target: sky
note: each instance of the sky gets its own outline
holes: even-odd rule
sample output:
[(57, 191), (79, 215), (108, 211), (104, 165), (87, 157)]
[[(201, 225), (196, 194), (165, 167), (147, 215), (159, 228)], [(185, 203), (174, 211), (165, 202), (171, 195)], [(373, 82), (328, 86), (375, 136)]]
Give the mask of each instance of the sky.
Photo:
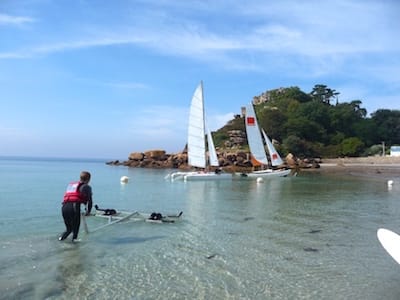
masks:
[(0, 0), (0, 156), (69, 157), (84, 158), (127, 159), (130, 153), (158, 149), (173, 153), (181, 151), (186, 144), (188, 115), (191, 98), (199, 82), (203, 80), (207, 121), (211, 130), (219, 129), (255, 97), (270, 89), (296, 86), (308, 94), (316, 84), (323, 84), (339, 92), (339, 102), (360, 101), (369, 114), (379, 109), (400, 109), (400, 1), (378, 0), (291, 1), (249, 0), (244, 1), (226, 0), (114, 0)]

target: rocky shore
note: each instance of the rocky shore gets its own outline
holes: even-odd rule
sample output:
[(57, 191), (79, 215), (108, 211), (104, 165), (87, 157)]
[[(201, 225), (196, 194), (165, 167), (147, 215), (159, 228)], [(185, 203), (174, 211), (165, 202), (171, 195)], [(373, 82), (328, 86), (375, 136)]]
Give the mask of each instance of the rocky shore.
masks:
[[(106, 163), (110, 165), (125, 166), (139, 168), (173, 169), (186, 170), (190, 169), (188, 162), (188, 156), (186, 151), (173, 154), (169, 154), (162, 150), (151, 150), (144, 152), (134, 152), (130, 154), (127, 160), (123, 161), (111, 161)], [(236, 152), (223, 152), (218, 153), (219, 164), (225, 171), (230, 172), (238, 171), (243, 172), (247, 169), (251, 169), (252, 166), (249, 153), (242, 151), (238, 151)]]
[[(139, 168), (172, 169), (187, 170), (191, 168), (188, 164), (188, 156), (186, 151), (173, 154), (169, 154), (162, 150), (150, 150), (143, 152), (134, 152), (129, 155), (127, 160), (123, 161), (116, 160), (107, 162), (108, 165), (123, 166)], [(251, 161), (250, 153), (245, 151), (230, 151), (228, 152), (219, 152), (218, 156), (220, 167), (222, 168), (227, 172), (251, 172), (253, 165)], [(300, 160), (290, 153), (285, 159), (284, 157), (285, 164), (279, 167), (284, 167), (294, 169), (319, 168), (320, 160), (316, 159), (310, 160)]]
[[(371, 175), (383, 174), (400, 176), (400, 157), (379, 156), (351, 158), (319, 159), (297, 159), (294, 155), (290, 154), (284, 158), (285, 164), (281, 167), (286, 167), (298, 171), (340, 173), (350, 174)], [(143, 152), (134, 152), (129, 155), (127, 160), (123, 161), (118, 160), (106, 162), (109, 165), (139, 168), (173, 169), (186, 170), (190, 168), (186, 151), (173, 154), (169, 154), (162, 150), (150, 150)], [(249, 153), (245, 151), (231, 151), (227, 152), (219, 152), (218, 155), (220, 166), (227, 172), (250, 172), (252, 169), (252, 164)]]

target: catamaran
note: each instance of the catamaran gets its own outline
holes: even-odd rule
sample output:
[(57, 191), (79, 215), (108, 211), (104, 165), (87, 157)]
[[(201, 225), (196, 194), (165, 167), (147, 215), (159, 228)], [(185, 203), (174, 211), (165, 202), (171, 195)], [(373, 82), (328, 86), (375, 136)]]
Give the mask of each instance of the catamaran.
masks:
[(155, 212), (150, 213), (146, 213), (135, 211), (127, 211), (111, 209), (99, 209), (96, 204), (95, 209), (96, 207), (95, 213), (91, 216), (106, 220), (107, 222), (103, 224), (92, 230), (88, 229), (85, 217), (83, 217), (84, 228), (86, 233), (92, 233), (109, 226), (123, 221), (136, 222), (141, 221), (153, 223), (174, 223), (180, 220), (182, 216), (183, 212), (176, 214), (163, 214)]
[[(170, 179), (171, 181), (178, 180), (188, 181), (189, 180), (209, 180), (232, 179), (232, 174), (220, 172), (218, 159), (211, 133), (206, 126), (205, 115), (203, 89), (202, 80), (196, 89), (192, 98), (189, 116), (188, 133), (188, 164), (192, 167), (198, 168), (199, 170), (186, 172), (182, 171), (174, 172), (166, 176), (166, 179)], [(209, 171), (210, 166), (215, 167), (217, 171)], [(206, 138), (207, 136), (208, 154), (208, 158), (207, 160)]]
[(268, 166), (260, 170), (254, 171), (241, 175), (249, 177), (284, 177), (291, 173), (289, 169), (272, 169), (268, 167), (269, 163), (266, 153), (264, 145), (263, 138), (264, 138), (267, 148), (271, 162), (272, 167), (276, 167), (282, 165), (283, 161), (267, 135), (263, 129), (260, 131), (253, 105), (251, 102), (246, 108), (245, 121), (246, 132), (249, 146), (252, 157), (253, 165), (258, 165), (263, 167)]

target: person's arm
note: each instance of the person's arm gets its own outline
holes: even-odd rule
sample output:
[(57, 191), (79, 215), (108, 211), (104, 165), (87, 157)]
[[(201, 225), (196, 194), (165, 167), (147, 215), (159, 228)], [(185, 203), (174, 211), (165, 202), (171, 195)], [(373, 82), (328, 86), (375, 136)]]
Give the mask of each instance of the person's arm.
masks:
[(90, 186), (86, 184), (84, 184), (81, 191), (85, 196), (86, 211), (86, 215), (89, 215), (91, 211), (93, 205), (92, 194), (92, 190)]

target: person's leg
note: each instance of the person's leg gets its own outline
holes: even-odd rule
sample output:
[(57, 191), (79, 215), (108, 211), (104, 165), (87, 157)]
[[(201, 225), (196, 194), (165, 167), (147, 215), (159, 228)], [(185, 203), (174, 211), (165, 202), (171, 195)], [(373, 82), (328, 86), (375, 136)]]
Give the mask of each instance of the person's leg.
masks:
[(59, 240), (63, 240), (66, 239), (73, 230), (73, 215), (74, 213), (73, 208), (73, 204), (71, 203), (65, 203), (62, 207), (62, 214), (66, 228), (66, 231), (60, 236)]
[(74, 203), (74, 207), (73, 224), (72, 228), (73, 236), (73, 240), (75, 240), (78, 238), (78, 234), (79, 232), (81, 215), (80, 208), (80, 204), (78, 203)]

